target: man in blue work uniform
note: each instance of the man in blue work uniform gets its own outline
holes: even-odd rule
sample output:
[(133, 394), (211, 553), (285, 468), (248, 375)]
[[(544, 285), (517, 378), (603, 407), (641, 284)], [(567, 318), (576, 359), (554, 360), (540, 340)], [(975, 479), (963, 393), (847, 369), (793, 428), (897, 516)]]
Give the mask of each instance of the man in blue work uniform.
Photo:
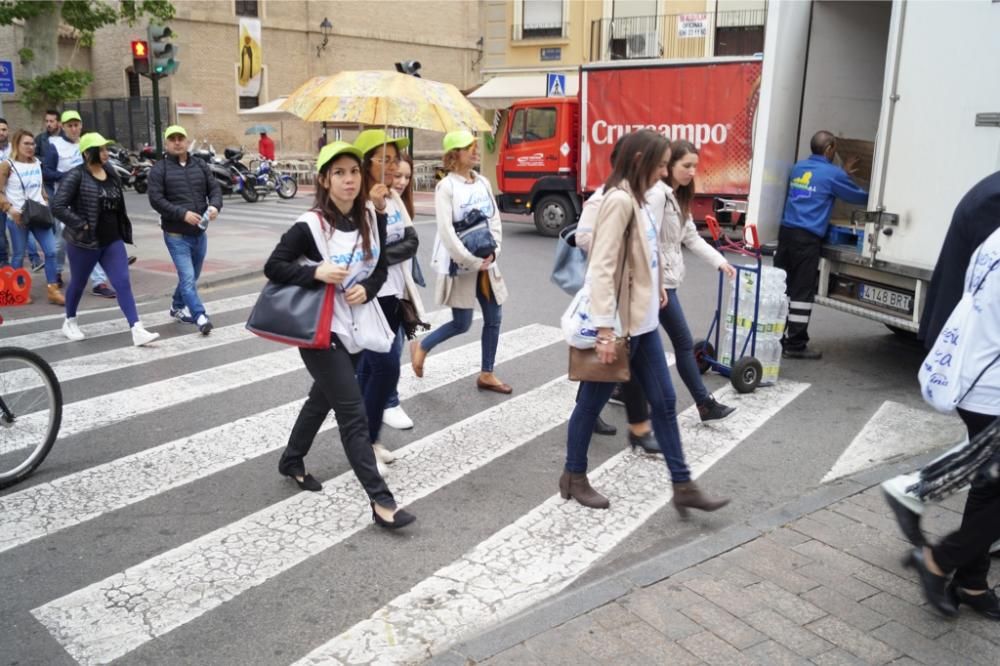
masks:
[(788, 194), (778, 237), (778, 247), (773, 264), (787, 272), (786, 290), (789, 300), (789, 314), (782, 342), (784, 358), (819, 359), (823, 356), (820, 351), (808, 348), (808, 325), (817, 289), (820, 251), (828, 226), (835, 199), (840, 198), (852, 204), (862, 205), (868, 202), (868, 193), (854, 183), (848, 174), (853, 170), (854, 158), (845, 162), (846, 170), (833, 164), (831, 160), (836, 152), (836, 139), (829, 131), (819, 131), (810, 139), (811, 156), (796, 163), (791, 170)]

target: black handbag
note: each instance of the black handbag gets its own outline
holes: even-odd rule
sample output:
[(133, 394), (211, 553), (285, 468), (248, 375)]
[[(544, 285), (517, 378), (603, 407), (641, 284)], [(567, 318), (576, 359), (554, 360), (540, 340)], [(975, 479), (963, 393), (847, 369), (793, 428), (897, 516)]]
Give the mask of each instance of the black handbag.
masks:
[(28, 198), (23, 180), (14, 165), (13, 160), (8, 160), (14, 173), (20, 182), (26, 200), (21, 212), (23, 222), (30, 229), (47, 230), (53, 228), (54, 220), (51, 211), (48, 206), (43, 203)]
[(292, 284), (281, 284), (269, 281), (263, 289), (247, 321), (246, 328), (256, 335), (274, 341), (299, 347), (316, 349), (329, 348), (331, 339), (331, 322), (333, 317), (335, 288), (332, 284), (314, 288), (308, 288)]

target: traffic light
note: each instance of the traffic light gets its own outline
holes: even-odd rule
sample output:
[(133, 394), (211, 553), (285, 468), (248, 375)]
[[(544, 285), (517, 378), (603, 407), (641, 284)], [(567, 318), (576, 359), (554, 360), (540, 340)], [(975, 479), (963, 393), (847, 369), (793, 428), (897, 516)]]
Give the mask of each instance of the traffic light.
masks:
[(421, 62), (413, 60), (407, 60), (409, 61), (396, 62), (395, 67), (397, 72), (421, 78), (419, 71), (421, 67)]
[(178, 48), (169, 41), (173, 36), (171, 29), (165, 26), (150, 24), (147, 29), (149, 52), (149, 66), (152, 73), (166, 76), (176, 72), (179, 64), (176, 60)]
[(133, 61), (133, 71), (138, 74), (148, 74), (150, 70), (148, 42), (140, 40), (133, 40), (131, 43), (131, 50)]

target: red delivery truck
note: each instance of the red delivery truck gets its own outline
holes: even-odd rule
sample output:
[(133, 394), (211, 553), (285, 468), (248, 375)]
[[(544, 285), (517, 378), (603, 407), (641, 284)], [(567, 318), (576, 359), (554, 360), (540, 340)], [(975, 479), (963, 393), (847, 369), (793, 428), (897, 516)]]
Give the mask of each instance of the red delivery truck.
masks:
[(555, 97), (523, 100), (511, 105), (500, 137), (497, 168), (498, 200), (502, 212), (532, 214), (539, 233), (555, 237), (561, 228), (577, 220), (584, 200), (608, 177), (610, 153), (618, 137), (641, 128), (654, 129), (672, 140), (685, 139), (696, 145), (701, 153), (697, 178), (699, 193), (693, 211), (698, 220), (711, 211), (714, 197), (745, 200), (749, 192), (753, 128), (762, 68), (762, 59), (721, 57), (692, 60), (597, 63), (580, 67), (579, 97)]

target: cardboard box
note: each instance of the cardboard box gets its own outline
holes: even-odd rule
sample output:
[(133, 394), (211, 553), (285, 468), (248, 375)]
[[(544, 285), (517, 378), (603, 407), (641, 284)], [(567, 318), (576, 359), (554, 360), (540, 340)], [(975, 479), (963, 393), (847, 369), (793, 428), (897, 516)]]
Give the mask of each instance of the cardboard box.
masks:
[[(870, 192), (870, 186), (875, 142), (863, 140), (843, 138), (837, 137), (837, 151), (833, 162), (842, 168), (847, 160), (853, 157), (857, 157), (856, 170), (851, 177), (857, 185)], [(835, 203), (830, 221), (842, 224), (850, 224), (852, 210), (866, 210), (866, 206), (856, 206), (838, 199)]]

